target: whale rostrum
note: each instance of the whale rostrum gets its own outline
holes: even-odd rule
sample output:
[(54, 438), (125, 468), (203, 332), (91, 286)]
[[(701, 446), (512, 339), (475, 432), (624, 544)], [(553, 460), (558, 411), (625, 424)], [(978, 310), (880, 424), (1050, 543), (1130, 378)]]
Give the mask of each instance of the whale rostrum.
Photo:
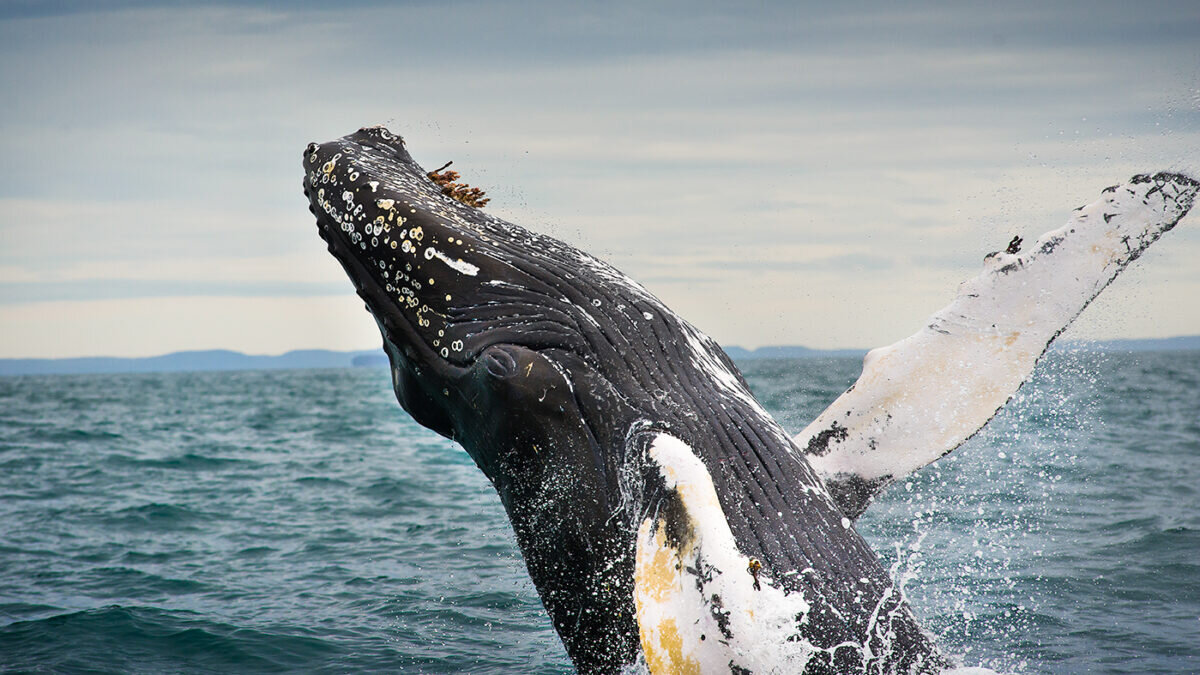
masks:
[[(897, 585), (853, 526), (853, 520), (884, 485), (948, 452), (981, 427), (1022, 383), (1046, 345), (1119, 270), (1188, 211), (1197, 183), (1178, 175), (1138, 177), (1077, 214), (1067, 228), (1043, 237), (1028, 253), (996, 253), (954, 303), (930, 320), (928, 331), (869, 356), (862, 379), (795, 440), (758, 404), (736, 367), (718, 345), (617, 269), (558, 240), (519, 227), (452, 198), (410, 156), (402, 139), (383, 127), (371, 127), (325, 144), (310, 144), (303, 154), (304, 188), (321, 234), (379, 325), (398, 402), (417, 422), (461, 444), (494, 486), (508, 515), (531, 578), (578, 671), (843, 673), (939, 672), (953, 665), (920, 627)], [(1029, 306), (1042, 292), (1063, 300), (1044, 311)], [(942, 401), (963, 386), (974, 392), (951, 406)], [(965, 379), (960, 371), (978, 360), (988, 369)], [(1063, 293), (1060, 270), (1073, 278), (1087, 277)], [(1044, 290), (1014, 291), (1023, 276)], [(911, 385), (925, 388), (920, 396), (906, 395)]]

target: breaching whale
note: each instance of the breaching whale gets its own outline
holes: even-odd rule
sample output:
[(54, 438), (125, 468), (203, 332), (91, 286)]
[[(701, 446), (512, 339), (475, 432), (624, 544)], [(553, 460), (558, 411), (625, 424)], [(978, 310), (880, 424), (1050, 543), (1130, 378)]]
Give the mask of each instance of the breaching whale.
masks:
[[(1198, 184), (1179, 175), (1139, 176), (1078, 211), (1067, 227), (1043, 237), (1023, 256), (1017, 246), (990, 257), (983, 272), (918, 335), (869, 355), (860, 381), (794, 440), (765, 412), (720, 347), (615, 268), (552, 238), (523, 229), (447, 197), (409, 155), (401, 138), (380, 126), (304, 149), (304, 190), (322, 235), (379, 325), (397, 399), (417, 422), (461, 444), (496, 488), (542, 602), (578, 671), (867, 673), (938, 672), (953, 666), (920, 627), (900, 591), (852, 523), (883, 486), (948, 452), (981, 427), (1022, 383), (1050, 340), (1132, 259), (1187, 212)], [(1063, 269), (1078, 283), (1062, 295), (1052, 292)]]

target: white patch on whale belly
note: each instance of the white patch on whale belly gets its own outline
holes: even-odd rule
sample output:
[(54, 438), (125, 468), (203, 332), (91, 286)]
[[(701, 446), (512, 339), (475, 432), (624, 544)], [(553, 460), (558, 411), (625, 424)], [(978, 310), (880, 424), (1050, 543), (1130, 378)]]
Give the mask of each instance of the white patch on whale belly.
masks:
[(801, 593), (786, 593), (763, 571), (757, 572), (757, 590), (750, 558), (740, 553), (707, 470), (688, 445), (669, 435), (659, 434), (649, 448), (649, 458), (658, 466), (667, 489), (676, 491), (683, 508), (680, 541), (671, 542), (661, 513), (647, 518), (641, 523), (637, 536), (634, 597), (641, 644), (650, 673), (713, 672), (729, 673), (733, 665), (754, 672), (800, 672), (817, 649), (800, 635), (797, 627), (805, 621), (811, 606)]

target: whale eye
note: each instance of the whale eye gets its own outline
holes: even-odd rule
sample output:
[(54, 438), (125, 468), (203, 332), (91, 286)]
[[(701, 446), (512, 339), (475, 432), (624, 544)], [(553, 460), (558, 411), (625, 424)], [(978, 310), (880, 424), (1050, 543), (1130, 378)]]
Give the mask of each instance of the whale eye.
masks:
[(508, 352), (502, 349), (490, 349), (482, 356), (483, 364), (489, 375), (498, 378), (505, 378), (510, 377), (517, 372), (517, 363), (515, 358)]

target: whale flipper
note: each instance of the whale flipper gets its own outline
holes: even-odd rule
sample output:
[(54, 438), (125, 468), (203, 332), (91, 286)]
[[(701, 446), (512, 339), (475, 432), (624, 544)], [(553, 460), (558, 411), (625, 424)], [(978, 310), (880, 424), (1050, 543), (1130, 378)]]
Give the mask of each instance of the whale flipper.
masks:
[(794, 438), (847, 516), (855, 519), (883, 487), (951, 452), (982, 428), (1010, 399), (1026, 380), (1049, 345), (1114, 278), (1165, 232), (1173, 228), (1191, 207), (1200, 184), (1185, 175), (1163, 173), (1134, 176), (1128, 183), (1104, 189), (1101, 199), (1077, 209), (1065, 226), (1045, 234), (1021, 253), (1021, 239), (1014, 237), (1006, 251), (987, 255), (982, 273), (962, 284), (954, 301), (938, 312), (914, 335), (866, 354), (860, 379)]

